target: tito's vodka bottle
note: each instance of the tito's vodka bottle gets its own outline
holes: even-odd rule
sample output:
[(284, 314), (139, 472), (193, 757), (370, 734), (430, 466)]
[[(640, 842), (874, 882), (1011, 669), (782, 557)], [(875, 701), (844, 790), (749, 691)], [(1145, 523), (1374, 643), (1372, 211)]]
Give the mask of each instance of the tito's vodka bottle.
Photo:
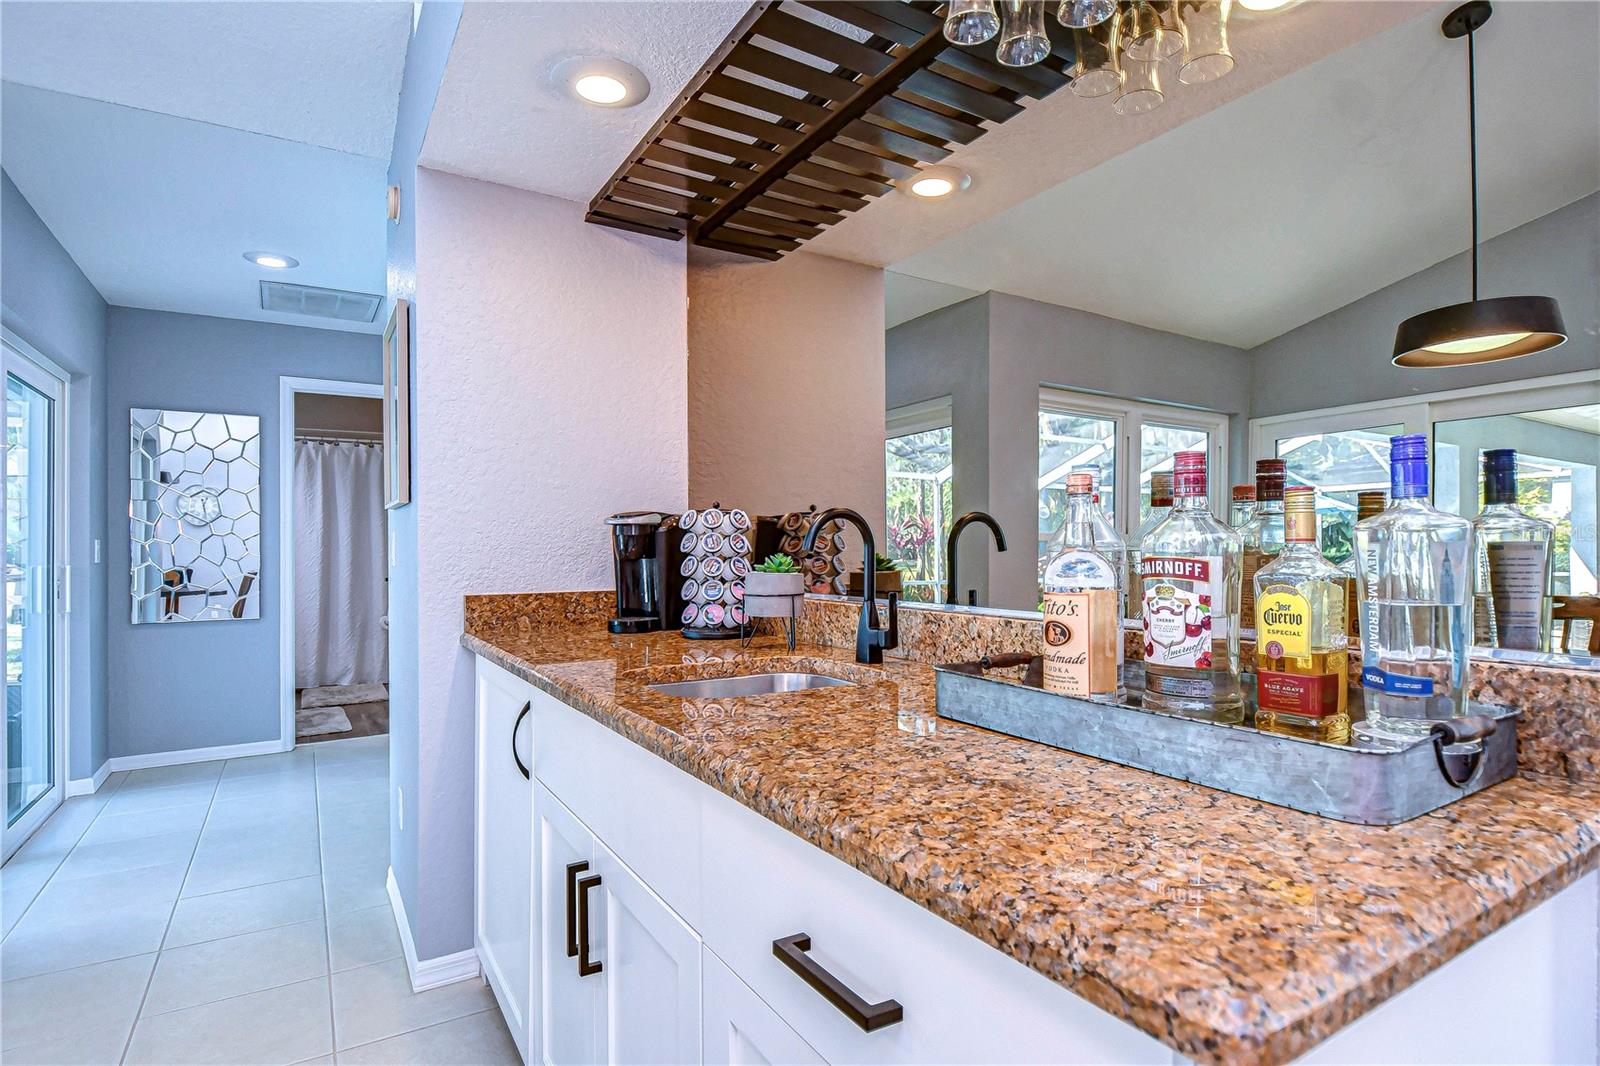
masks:
[(1473, 523), (1475, 543), (1475, 642), (1486, 646), (1534, 651), (1548, 650), (1551, 621), (1550, 586), (1554, 525), (1525, 513), (1517, 504), (1516, 452), (1511, 449), (1496, 449), (1483, 452), (1483, 508)]
[(1045, 689), (1099, 702), (1115, 703), (1124, 699), (1122, 631), (1122, 561), (1106, 553), (1094, 527), (1093, 515), (1099, 510), (1091, 497), (1093, 475), (1074, 471), (1067, 477), (1067, 512), (1061, 528), (1057, 552), (1046, 564), (1043, 580), (1043, 677)]
[(1359, 590), (1366, 720), (1355, 728), (1360, 735), (1403, 741), (1427, 734), (1435, 721), (1465, 714), (1472, 615), (1472, 526), (1467, 520), (1435, 509), (1429, 504), (1428, 441), (1422, 434), (1391, 437), (1391, 504), (1382, 514), (1356, 524), (1355, 539), (1361, 573)]
[(1146, 678), (1143, 706), (1229, 722), (1242, 721), (1243, 707), (1240, 683), (1238, 619), (1242, 544), (1238, 535), (1211, 515), (1207, 501), (1205, 452), (1180, 452), (1174, 458), (1174, 505), (1169, 515), (1148, 534), (1141, 546), (1142, 609)]
[(1228, 525), (1237, 531), (1241, 530), (1254, 514), (1256, 503), (1256, 489), (1254, 485), (1234, 485), (1232, 489), (1232, 497)]
[(1344, 579), (1339, 569), (1326, 561), (1319, 550), (1314, 490), (1305, 486), (1286, 490), (1286, 545), (1281, 553), (1255, 575), (1257, 690), (1257, 728), (1341, 745), (1348, 740), (1350, 723), (1347, 707), (1348, 665)]
[(1149, 515), (1128, 547), (1127, 617), (1138, 620), (1142, 615), (1142, 580), (1139, 574), (1139, 554), (1141, 545), (1150, 532), (1164, 520), (1170, 512), (1173, 502), (1173, 474), (1169, 471), (1154, 471), (1150, 477), (1150, 496)]

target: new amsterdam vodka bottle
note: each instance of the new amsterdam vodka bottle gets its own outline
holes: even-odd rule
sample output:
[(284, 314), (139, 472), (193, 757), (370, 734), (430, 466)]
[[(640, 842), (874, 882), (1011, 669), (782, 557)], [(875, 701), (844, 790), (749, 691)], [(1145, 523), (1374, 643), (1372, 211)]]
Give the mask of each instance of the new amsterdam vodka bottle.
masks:
[(1092, 474), (1075, 472), (1067, 477), (1067, 511), (1058, 538), (1058, 550), (1046, 563), (1043, 579), (1043, 679), (1046, 690), (1112, 704), (1124, 699), (1122, 626), (1123, 564), (1102, 551), (1095, 530)]
[(1551, 621), (1550, 587), (1554, 525), (1525, 513), (1517, 504), (1517, 475), (1516, 452), (1511, 449), (1496, 449), (1483, 452), (1483, 509), (1473, 522), (1475, 565), (1475, 644), (1531, 651), (1547, 651)]
[(1151, 709), (1177, 712), (1235, 724), (1244, 718), (1239, 672), (1239, 605), (1242, 544), (1239, 536), (1211, 514), (1207, 500), (1206, 453), (1181, 451), (1174, 458), (1174, 504), (1170, 514), (1148, 534), (1141, 546), (1142, 609), (1146, 684), (1142, 705)]
[(1465, 714), (1472, 616), (1472, 527), (1468, 521), (1430, 506), (1426, 436), (1404, 435), (1391, 438), (1391, 504), (1383, 513), (1356, 524), (1355, 536), (1361, 581), (1358, 591), (1361, 625), (1365, 720), (1355, 728), (1359, 735), (1392, 740), (1407, 740), (1428, 734), (1434, 722)]

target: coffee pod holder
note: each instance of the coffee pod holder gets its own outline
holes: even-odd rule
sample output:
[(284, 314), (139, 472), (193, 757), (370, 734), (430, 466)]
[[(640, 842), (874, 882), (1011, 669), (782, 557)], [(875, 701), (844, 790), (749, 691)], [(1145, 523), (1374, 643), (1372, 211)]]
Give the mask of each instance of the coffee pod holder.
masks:
[(683, 636), (690, 639), (726, 639), (739, 637), (747, 622), (744, 611), (745, 580), (750, 571), (753, 530), (749, 514), (736, 508), (724, 510), (719, 502), (706, 509), (685, 511), (679, 518), (681, 561), (675, 580), (681, 581)]

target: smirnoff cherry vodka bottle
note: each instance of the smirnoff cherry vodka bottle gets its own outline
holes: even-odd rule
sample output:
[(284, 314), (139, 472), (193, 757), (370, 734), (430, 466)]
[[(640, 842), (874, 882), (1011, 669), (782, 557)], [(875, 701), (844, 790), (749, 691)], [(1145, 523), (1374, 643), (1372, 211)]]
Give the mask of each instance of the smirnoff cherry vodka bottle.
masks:
[(1242, 545), (1241, 537), (1211, 514), (1207, 497), (1206, 453), (1182, 452), (1174, 456), (1174, 502), (1170, 513), (1141, 543), (1140, 567), (1146, 684), (1142, 705), (1152, 709), (1177, 712), (1224, 722), (1240, 722), (1243, 716), (1239, 658), (1239, 615)]

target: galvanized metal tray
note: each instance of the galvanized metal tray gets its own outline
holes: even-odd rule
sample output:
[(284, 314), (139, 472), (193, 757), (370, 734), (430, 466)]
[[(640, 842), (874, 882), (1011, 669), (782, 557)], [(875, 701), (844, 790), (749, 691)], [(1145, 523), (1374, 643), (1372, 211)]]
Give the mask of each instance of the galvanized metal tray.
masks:
[[(1377, 825), (1399, 824), (1482, 790), (1516, 774), (1516, 710), (1473, 703), (1469, 717), (1438, 723), (1432, 735), (1394, 743), (1353, 736), (1348, 744), (1334, 744), (1264, 732), (1254, 728), (1253, 684), (1247, 684), (1245, 724), (1226, 724), (1141, 708), (1142, 670), (1130, 663), (1128, 703), (1110, 706), (1051, 693), (1041, 689), (1036, 656), (1008, 655), (937, 667), (937, 709), (939, 716), (1058, 748), (1341, 821)], [(1362, 720), (1358, 692), (1351, 692), (1352, 720)]]

